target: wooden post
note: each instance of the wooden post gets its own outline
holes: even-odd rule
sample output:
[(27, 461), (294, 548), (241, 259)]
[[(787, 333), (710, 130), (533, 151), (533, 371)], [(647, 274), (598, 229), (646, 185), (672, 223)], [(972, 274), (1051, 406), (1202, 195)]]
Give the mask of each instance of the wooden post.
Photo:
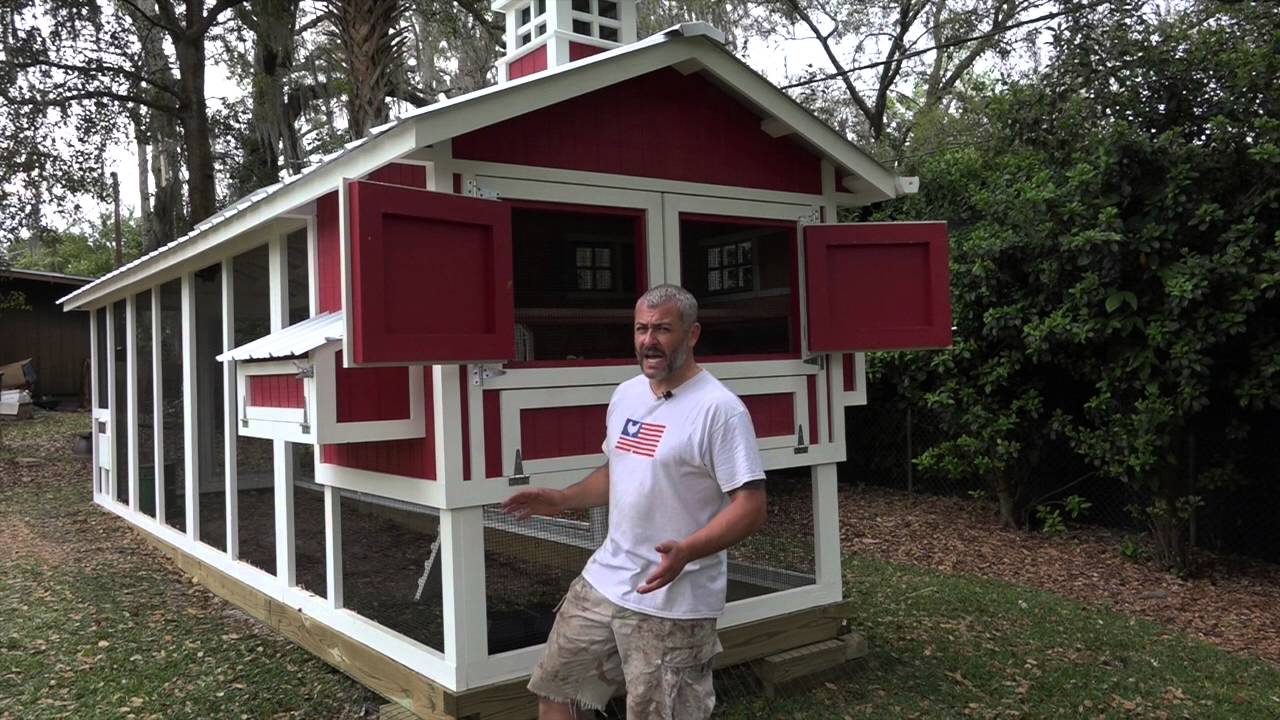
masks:
[[(223, 373), (224, 433), (224, 451), (226, 552), (233, 559), (239, 558), (237, 474), (237, 439), (238, 435), (237, 418), (238, 403), (234, 363), (221, 363), (217, 371)], [(234, 263), (232, 258), (225, 258), (221, 265), (222, 289), (222, 351), (228, 351), (234, 348)]]
[(183, 382), (183, 409), (185, 505), (187, 534), (194, 542), (200, 539), (200, 474), (204, 469), (200, 462), (202, 441), (197, 422), (199, 406), (198, 397), (197, 318), (195, 296), (195, 277), (193, 273), (185, 273), (181, 278), (181, 347)]
[(140, 507), (139, 498), (140, 491), (139, 424), (137, 384), (137, 319), (136, 315), (137, 295), (129, 295), (125, 302), (126, 337), (123, 341), (125, 345), (126, 365), (125, 371), (126, 407), (125, 436), (128, 440), (127, 459), (129, 490), (129, 508), (137, 513)]
[(157, 521), (161, 524), (166, 524), (167, 513), (166, 500), (164, 493), (166, 482), (164, 455), (164, 400), (161, 307), (161, 286), (154, 286), (151, 290), (152, 383), (153, 445), (154, 461), (155, 509)]
[[(287, 588), (296, 585), (293, 466), (292, 445), (279, 439), (272, 441), (273, 455), (274, 520), (277, 575)], [(283, 329), (288, 323), (288, 245), (285, 236), (277, 236), (269, 243), (269, 285), (270, 327), (272, 332)]]

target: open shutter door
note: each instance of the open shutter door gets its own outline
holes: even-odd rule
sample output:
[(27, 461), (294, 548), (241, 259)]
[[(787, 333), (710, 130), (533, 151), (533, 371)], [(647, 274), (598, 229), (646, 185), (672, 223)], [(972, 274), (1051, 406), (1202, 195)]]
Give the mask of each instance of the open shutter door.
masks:
[(948, 347), (952, 343), (947, 224), (941, 222), (810, 225), (804, 227), (805, 244), (809, 351), (814, 352), (837, 352)]
[(514, 304), (512, 278), (510, 207), (500, 202), (369, 182), (349, 182), (348, 285), (349, 289), (347, 350), (355, 365), (382, 364), (451, 363), (509, 360), (514, 356)]

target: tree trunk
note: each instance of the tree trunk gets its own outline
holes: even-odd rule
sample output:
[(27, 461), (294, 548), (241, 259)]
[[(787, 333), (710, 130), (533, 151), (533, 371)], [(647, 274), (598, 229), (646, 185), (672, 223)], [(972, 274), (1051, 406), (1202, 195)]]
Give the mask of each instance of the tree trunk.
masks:
[(145, 121), (140, 118), (135, 118), (135, 137), (137, 156), (137, 166), (139, 201), (139, 230), (142, 241), (142, 253), (146, 254), (158, 248), (157, 234), (153, 225), (152, 219), (149, 177), (149, 164), (147, 140), (145, 129), (142, 125)]
[(1014, 529), (1020, 528), (1015, 490), (1006, 473), (1002, 474), (995, 479), (996, 494), (999, 504), (1000, 522), (1003, 527)]
[(175, 51), (178, 63), (180, 95), (179, 114), (187, 157), (187, 173), (189, 218), (193, 225), (213, 214), (216, 209), (216, 187), (205, 88), (205, 74), (206, 60), (203, 34), (189, 32), (175, 38)]

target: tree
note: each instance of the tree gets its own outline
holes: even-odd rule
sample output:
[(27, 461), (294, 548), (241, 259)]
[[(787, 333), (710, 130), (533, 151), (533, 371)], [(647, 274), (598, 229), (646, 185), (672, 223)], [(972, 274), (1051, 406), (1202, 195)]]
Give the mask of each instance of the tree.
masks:
[(389, 115), (387, 98), (396, 94), (399, 62), (403, 61), (408, 29), (402, 23), (408, 10), (405, 0), (328, 0), (323, 14), (340, 51), (339, 62), (348, 69), (350, 81), (347, 103), (348, 132), (352, 139), (362, 139), (371, 127), (387, 122)]
[[(29, 0), (1, 14), (5, 80), (0, 91), (9, 108), (42, 109), (113, 105), (119, 110), (141, 107), (175, 118), (181, 130), (187, 187), (188, 214), (192, 221), (200, 221), (216, 211), (215, 171), (205, 90), (206, 40), (226, 13), (246, 0), (217, 0), (207, 7), (203, 1), (188, 0), (180, 10), (172, 0), (120, 0), (122, 10), (69, 0)], [(176, 62), (177, 73), (158, 72), (154, 40), (144, 37), (140, 43), (135, 34), (135, 23), (149, 25), (162, 35)]]
[(897, 157), (913, 134), (914, 118), (938, 110), (957, 85), (970, 75), (978, 61), (995, 53), (1010, 55), (1020, 36), (1014, 32), (1034, 11), (1052, 5), (1048, 0), (895, 0), (880, 4), (857, 0), (765, 0), (758, 4), (763, 13), (757, 17), (757, 31), (762, 34), (779, 33), (784, 37), (816, 40), (830, 68), (807, 67), (794, 77), (798, 99), (850, 137), (872, 146), (884, 146), (885, 154)]
[(1006, 88), (981, 109), (989, 129), (980, 143), (923, 158), (918, 167), (926, 191), (893, 212), (898, 216), (953, 219), (953, 299), (959, 340), (945, 357), (894, 359), (913, 372), (930, 404), (942, 410), (952, 438), (926, 464), (948, 473), (977, 457), (981, 467), (1006, 472), (1020, 464), (1035, 466), (1034, 443), (1052, 430), (1098, 471), (1131, 487), (1169, 568), (1187, 568), (1186, 526), (1203, 490), (1215, 483), (1244, 482), (1242, 450), (1261, 447), (1255, 428), (1273, 426), (1280, 399), (1280, 202), (1280, 98), (1271, 81), (1280, 73), (1280, 38), (1275, 7), (1201, 5), (1170, 15), (1150, 15), (1135, 7), (1079, 14), (1063, 25), (1054, 42), (1054, 61), (1040, 74)]

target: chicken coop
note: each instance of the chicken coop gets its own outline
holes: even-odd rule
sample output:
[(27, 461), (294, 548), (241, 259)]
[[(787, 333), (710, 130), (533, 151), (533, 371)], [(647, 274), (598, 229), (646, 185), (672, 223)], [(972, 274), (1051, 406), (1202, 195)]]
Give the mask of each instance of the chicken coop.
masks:
[(88, 312), (92, 363), (94, 501), (138, 528), (189, 573), (319, 656), (420, 717), (517, 716), (534, 705), (522, 686), (544, 646), (557, 602), (607, 532), (605, 510), (515, 521), (497, 508), (524, 486), (567, 487), (599, 465), (606, 407), (615, 385), (637, 373), (630, 328), (635, 299), (654, 284), (680, 283), (700, 301), (699, 363), (741, 397), (750, 412), (773, 495), (804, 509), (729, 551), (729, 602), (720, 623), (725, 663), (742, 662), (836, 636), (843, 607), (835, 467), (845, 456), (845, 408), (866, 403), (864, 351), (946, 346), (951, 338), (945, 223), (839, 224), (837, 212), (913, 193), (916, 179), (896, 176), (727, 51), (718, 30), (692, 22), (637, 41), (634, 0), (504, 0), (507, 49), (493, 87), (424, 107), (379, 128), (297, 175), (233, 203), (184, 237), (66, 296), (64, 308)]

